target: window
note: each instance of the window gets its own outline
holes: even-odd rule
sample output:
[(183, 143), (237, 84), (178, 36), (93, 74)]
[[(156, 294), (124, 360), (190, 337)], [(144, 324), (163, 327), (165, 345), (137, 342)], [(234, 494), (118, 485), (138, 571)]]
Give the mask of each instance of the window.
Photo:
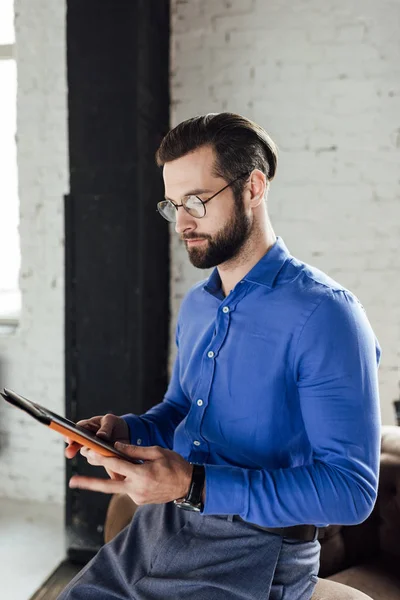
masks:
[(20, 265), (20, 250), (18, 229), (19, 217), (16, 141), (16, 91), (17, 81), (15, 51), (14, 13), (13, 0), (0, 0), (0, 322), (13, 324), (18, 321), (20, 310), (20, 295), (18, 282)]

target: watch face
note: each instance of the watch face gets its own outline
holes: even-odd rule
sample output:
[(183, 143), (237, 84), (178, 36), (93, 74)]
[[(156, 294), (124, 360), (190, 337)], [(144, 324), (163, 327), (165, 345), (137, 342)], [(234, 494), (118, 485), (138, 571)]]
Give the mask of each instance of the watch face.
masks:
[(201, 512), (202, 508), (201, 503), (199, 504), (193, 504), (184, 499), (182, 500), (175, 500), (174, 503), (177, 507), (186, 510), (190, 511)]

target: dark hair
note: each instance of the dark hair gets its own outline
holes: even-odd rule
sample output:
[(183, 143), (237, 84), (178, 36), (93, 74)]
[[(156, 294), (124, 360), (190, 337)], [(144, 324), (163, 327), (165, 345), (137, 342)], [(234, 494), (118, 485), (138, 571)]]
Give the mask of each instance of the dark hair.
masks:
[[(277, 164), (277, 147), (263, 128), (252, 121), (238, 114), (223, 112), (197, 116), (184, 121), (169, 131), (163, 139), (156, 154), (156, 161), (159, 166), (179, 158), (205, 145), (212, 145), (216, 155), (216, 162), (214, 166), (215, 175), (223, 177), (227, 181), (232, 181), (244, 173), (250, 173), (255, 169), (260, 169), (270, 182), (275, 175)], [(239, 180), (234, 188), (235, 194), (241, 193), (244, 184), (243, 180)]]

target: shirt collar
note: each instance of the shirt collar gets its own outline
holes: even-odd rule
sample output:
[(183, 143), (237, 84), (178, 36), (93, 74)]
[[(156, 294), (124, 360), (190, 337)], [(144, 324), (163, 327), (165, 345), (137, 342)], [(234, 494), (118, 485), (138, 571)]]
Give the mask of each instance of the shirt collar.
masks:
[[(278, 275), (284, 264), (291, 256), (282, 238), (278, 236), (274, 245), (269, 250), (249, 272), (243, 279), (248, 282), (263, 285), (272, 288)], [(206, 282), (205, 281), (204, 289), (209, 292), (214, 294), (220, 290), (221, 286), (221, 282), (217, 267), (215, 268)]]
[(264, 285), (270, 288), (274, 286), (275, 281), (284, 264), (291, 256), (288, 249), (281, 237), (278, 236), (274, 245), (270, 249), (251, 270), (243, 279), (249, 282)]

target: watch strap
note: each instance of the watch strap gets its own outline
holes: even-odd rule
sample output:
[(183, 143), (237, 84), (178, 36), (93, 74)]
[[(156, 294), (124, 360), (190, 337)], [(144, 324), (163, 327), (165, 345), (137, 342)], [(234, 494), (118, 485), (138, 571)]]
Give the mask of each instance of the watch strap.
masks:
[(184, 497), (174, 500), (174, 504), (179, 508), (186, 510), (200, 512), (203, 510), (202, 496), (205, 482), (205, 467), (202, 465), (191, 463), (193, 467), (191, 481), (187, 495)]
[(204, 465), (197, 464), (193, 464), (193, 470), (191, 482), (188, 493), (185, 499), (188, 502), (195, 505), (202, 504), (202, 495), (204, 487), (205, 479), (205, 469)]

